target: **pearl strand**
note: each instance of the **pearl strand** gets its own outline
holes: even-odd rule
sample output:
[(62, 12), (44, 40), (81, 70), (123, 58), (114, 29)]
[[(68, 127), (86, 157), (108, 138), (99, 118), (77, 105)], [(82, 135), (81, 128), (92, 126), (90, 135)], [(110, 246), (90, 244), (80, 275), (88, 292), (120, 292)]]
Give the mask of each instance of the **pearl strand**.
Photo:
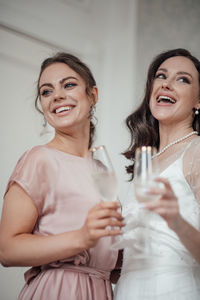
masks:
[(152, 156), (152, 159), (159, 156), (164, 152), (170, 147), (176, 144), (181, 142), (186, 139), (195, 134), (199, 134), (198, 133), (197, 131), (193, 131), (188, 134), (184, 136), (183, 137), (176, 140), (170, 143), (157, 153), (156, 154)]

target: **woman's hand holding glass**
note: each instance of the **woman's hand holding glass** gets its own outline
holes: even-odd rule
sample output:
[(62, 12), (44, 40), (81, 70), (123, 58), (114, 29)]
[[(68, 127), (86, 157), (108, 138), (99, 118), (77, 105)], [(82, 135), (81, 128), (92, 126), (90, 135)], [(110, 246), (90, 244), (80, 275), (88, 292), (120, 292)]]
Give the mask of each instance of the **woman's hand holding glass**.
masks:
[(123, 219), (120, 212), (118, 211), (120, 206), (119, 202), (113, 201), (102, 201), (96, 205), (89, 210), (88, 215), (84, 224), (81, 230), (81, 239), (83, 240), (84, 248), (88, 248), (95, 247), (99, 239), (106, 236), (118, 236), (121, 232), (120, 228), (123, 226)]
[[(110, 215), (110, 224), (103, 224), (106, 226), (106, 230), (110, 230), (110, 233), (114, 232), (116, 233), (111, 235), (119, 235), (121, 232), (120, 227), (124, 226), (122, 217), (120, 211), (120, 204), (118, 200), (118, 190), (117, 179), (113, 168), (112, 163), (105, 146), (101, 144), (101, 146), (94, 147), (90, 149), (90, 153), (88, 161), (91, 174), (93, 179), (94, 185), (99, 195), (99, 198), (102, 203), (100, 205), (107, 205), (103, 202), (114, 202), (117, 206), (118, 214), (117, 216)], [(113, 205), (112, 203), (108, 205)], [(114, 222), (114, 220), (117, 221), (118, 222)]]
[(150, 202), (145, 204), (146, 209), (147, 209), (161, 216), (167, 223), (169, 227), (170, 228), (175, 231), (179, 226), (180, 223), (181, 225), (182, 218), (180, 214), (178, 200), (168, 180), (164, 178), (156, 178), (156, 182), (162, 184), (162, 189), (158, 188), (153, 188), (149, 191), (152, 196), (159, 196), (159, 200), (154, 202)]

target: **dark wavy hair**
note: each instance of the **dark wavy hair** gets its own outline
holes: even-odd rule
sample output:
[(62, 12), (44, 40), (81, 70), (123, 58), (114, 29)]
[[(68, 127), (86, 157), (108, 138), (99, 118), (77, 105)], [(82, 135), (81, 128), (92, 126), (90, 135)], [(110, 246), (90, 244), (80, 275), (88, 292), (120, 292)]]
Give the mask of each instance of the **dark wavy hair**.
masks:
[[(147, 79), (146, 83), (145, 94), (142, 102), (138, 109), (129, 115), (126, 120), (126, 124), (130, 132), (131, 136), (131, 140), (130, 145), (126, 151), (123, 154), (126, 158), (132, 160), (132, 164), (126, 167), (126, 171), (131, 174), (131, 178), (132, 180), (134, 175), (133, 173), (134, 161), (136, 148), (142, 146), (152, 146), (158, 149), (160, 144), (159, 133), (159, 129), (158, 122), (152, 115), (149, 107), (149, 103), (152, 90), (152, 87), (156, 73), (159, 67), (163, 62), (169, 58), (177, 56), (183, 56), (191, 60), (195, 66), (198, 72), (199, 76), (199, 86), (200, 84), (200, 61), (189, 52), (187, 49), (177, 48), (163, 52), (155, 57), (149, 67), (147, 75)], [(200, 135), (200, 114), (194, 115), (194, 119), (192, 125), (193, 129), (198, 131)]]
[[(35, 100), (35, 106), (36, 110), (43, 114), (42, 110), (40, 108), (39, 103), (40, 99), (39, 86), (39, 82), (42, 74), (45, 69), (49, 66), (55, 63), (63, 63), (67, 65), (82, 77), (82, 78), (85, 82), (86, 86), (86, 92), (90, 97), (91, 93), (91, 89), (95, 86), (96, 86), (96, 82), (91, 71), (88, 66), (84, 63), (77, 57), (69, 53), (61, 52), (59, 52), (54, 55), (53, 56), (46, 59), (42, 62), (39, 75), (37, 82), (37, 94)], [(93, 142), (94, 137), (95, 133), (95, 127), (94, 123), (90, 120), (90, 132), (89, 143), (88, 147), (90, 148)]]

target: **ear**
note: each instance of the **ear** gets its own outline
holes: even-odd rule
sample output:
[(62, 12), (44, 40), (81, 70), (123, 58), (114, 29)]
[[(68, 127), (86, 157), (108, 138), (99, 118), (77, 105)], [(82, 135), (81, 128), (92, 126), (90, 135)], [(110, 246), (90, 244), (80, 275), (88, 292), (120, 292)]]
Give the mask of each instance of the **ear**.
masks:
[(92, 104), (95, 105), (97, 103), (98, 99), (98, 90), (97, 86), (93, 86), (93, 88), (91, 90)]
[(195, 109), (198, 109), (199, 111), (200, 107), (200, 103), (199, 101), (195, 107)]

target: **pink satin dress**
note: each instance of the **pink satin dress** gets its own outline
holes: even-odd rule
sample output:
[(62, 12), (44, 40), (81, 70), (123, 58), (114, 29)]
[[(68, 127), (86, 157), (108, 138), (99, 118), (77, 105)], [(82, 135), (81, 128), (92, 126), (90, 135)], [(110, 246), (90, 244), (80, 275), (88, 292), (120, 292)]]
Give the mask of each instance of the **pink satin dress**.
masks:
[[(33, 235), (48, 236), (78, 229), (83, 225), (89, 209), (99, 202), (99, 198), (95, 189), (94, 190), (92, 179), (88, 171), (88, 167), (85, 159), (80, 157), (74, 156), (46, 146), (37, 146), (24, 153), (18, 162), (8, 183), (7, 191), (14, 181), (19, 184), (28, 194), (33, 199), (38, 211), (38, 218), (33, 231)], [(110, 281), (110, 272), (115, 266), (117, 258), (117, 251), (111, 249), (111, 245), (114, 241), (114, 237), (103, 237), (98, 243), (96, 247), (84, 251), (73, 257), (41, 266), (31, 268), (25, 274), (25, 279), (26, 283), (19, 296), (18, 300), (62, 300), (66, 299), (73, 300), (112, 300), (112, 289)]]

